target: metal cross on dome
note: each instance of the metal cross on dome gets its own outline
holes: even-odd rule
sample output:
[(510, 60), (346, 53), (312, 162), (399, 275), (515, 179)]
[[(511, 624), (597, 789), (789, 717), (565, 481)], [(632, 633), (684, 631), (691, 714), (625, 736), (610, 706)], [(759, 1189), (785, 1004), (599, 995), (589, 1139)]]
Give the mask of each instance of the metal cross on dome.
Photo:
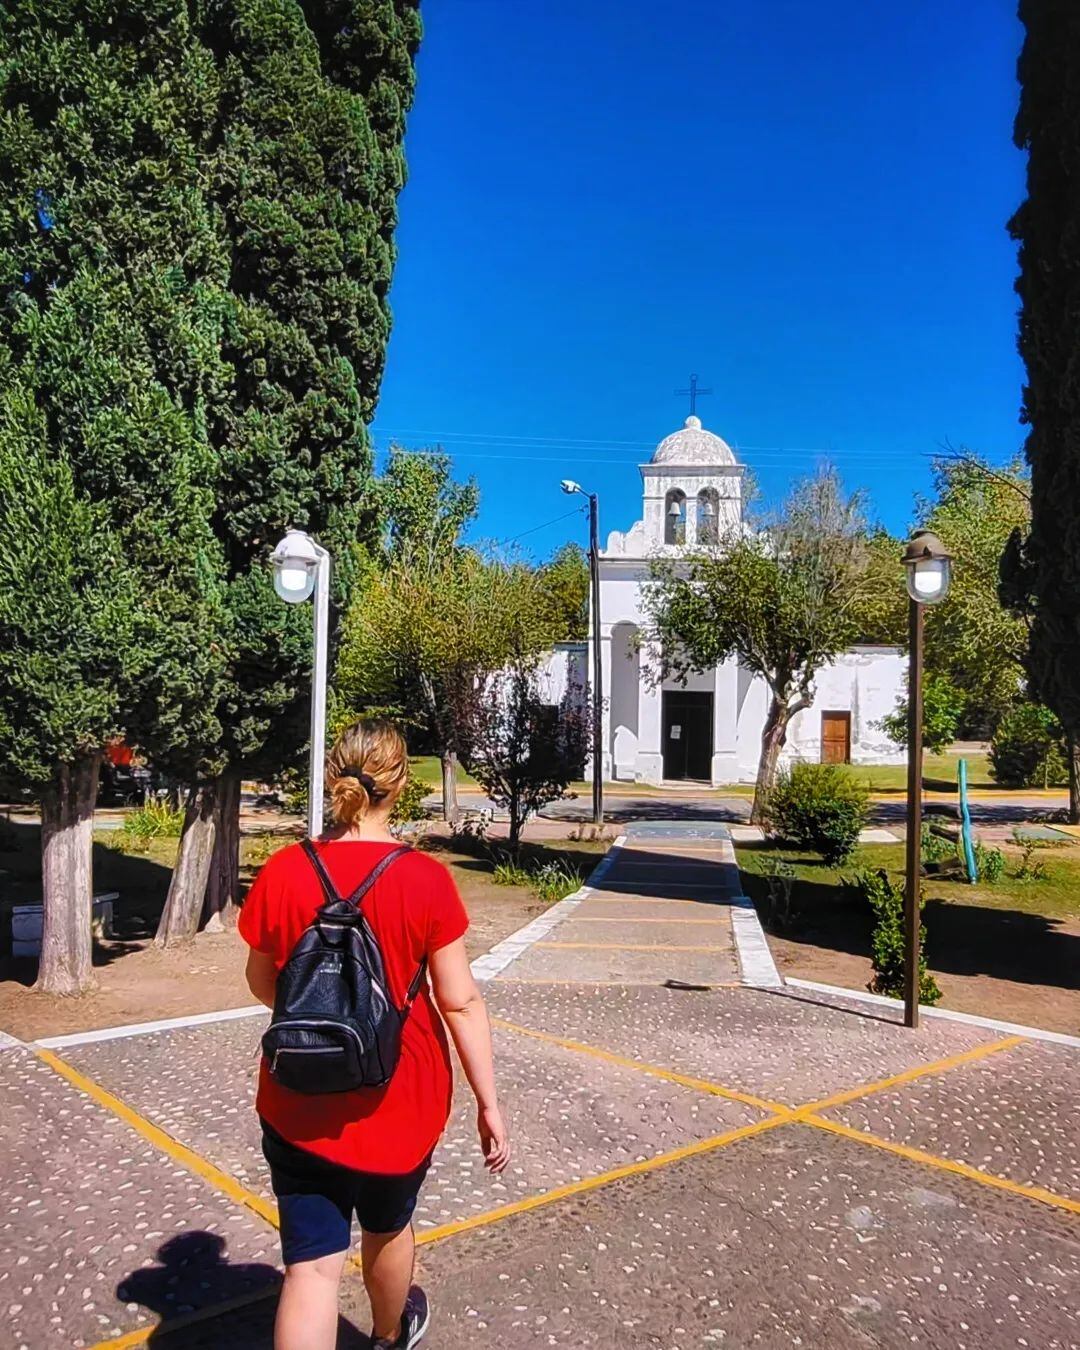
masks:
[(696, 415), (696, 402), (698, 397), (712, 394), (712, 388), (698, 388), (698, 377), (696, 373), (690, 375), (690, 383), (688, 388), (676, 390), (676, 396), (689, 396), (689, 411), (691, 415)]

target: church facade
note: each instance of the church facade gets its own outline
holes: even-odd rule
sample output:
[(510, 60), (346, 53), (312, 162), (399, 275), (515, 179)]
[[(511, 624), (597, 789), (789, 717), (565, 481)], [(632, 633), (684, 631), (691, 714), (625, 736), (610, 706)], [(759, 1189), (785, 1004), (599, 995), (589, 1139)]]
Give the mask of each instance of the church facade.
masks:
[[(653, 784), (683, 780), (721, 784), (754, 780), (768, 704), (768, 686), (734, 659), (681, 682), (674, 678), (656, 681), (659, 654), (639, 639), (643, 625), (642, 590), (652, 557), (677, 555), (712, 541), (743, 520), (743, 466), (724, 440), (703, 428), (698, 418), (691, 415), (683, 427), (660, 442), (649, 462), (639, 467), (643, 484), (642, 517), (625, 532), (611, 532), (600, 555), (600, 607), (604, 706), (602, 770), (605, 780)], [(792, 720), (782, 762), (803, 759), (854, 763), (901, 763), (905, 756), (875, 724), (893, 709), (903, 692), (904, 655), (898, 647), (864, 646), (850, 649), (817, 674), (813, 703)], [(556, 665), (585, 667), (584, 653), (566, 650), (553, 656)]]

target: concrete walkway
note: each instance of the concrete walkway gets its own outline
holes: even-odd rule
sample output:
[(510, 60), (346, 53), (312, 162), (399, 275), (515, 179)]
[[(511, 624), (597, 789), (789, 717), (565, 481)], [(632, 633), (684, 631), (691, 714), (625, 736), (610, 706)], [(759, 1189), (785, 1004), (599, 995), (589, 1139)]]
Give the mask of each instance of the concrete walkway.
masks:
[[(1073, 1350), (1080, 1345), (1080, 1159), (1075, 1104), (1080, 1095), (1080, 1051), (961, 1020), (927, 1019), (917, 1033), (898, 1025), (896, 1011), (805, 991), (738, 987), (732, 920), (740, 914), (721, 834), (652, 824), (632, 835), (591, 887), (544, 936), (558, 946), (524, 945), (485, 990), (494, 1025), (498, 1079), (513, 1139), (513, 1163), (501, 1178), (487, 1177), (475, 1142), (475, 1107), (462, 1083), (416, 1213), (420, 1277), (432, 1296), (431, 1350), (541, 1350), (545, 1347), (887, 1350)], [(264, 1011), (70, 1040), (52, 1050), (14, 1045), (0, 1052), (0, 1303), (16, 1350), (127, 1350), (149, 1343), (173, 1350), (267, 1350), (280, 1271), (273, 1207), (252, 1102)], [(339, 1347), (366, 1347), (367, 1311), (355, 1267), (345, 1281)]]
[(731, 904), (740, 894), (739, 875), (731, 853), (729, 832), (722, 826), (649, 823), (631, 827), (599, 881), (587, 887), (584, 899), (566, 911), (567, 917), (504, 969), (498, 979), (524, 983), (608, 983), (714, 987), (738, 982), (740, 976), (732, 933)]

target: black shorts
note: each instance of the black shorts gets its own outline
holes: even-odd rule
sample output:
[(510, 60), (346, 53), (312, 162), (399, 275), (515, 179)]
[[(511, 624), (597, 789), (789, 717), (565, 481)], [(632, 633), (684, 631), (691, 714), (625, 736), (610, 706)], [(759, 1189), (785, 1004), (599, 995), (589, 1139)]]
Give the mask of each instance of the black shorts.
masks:
[(288, 1143), (263, 1120), (263, 1151), (270, 1168), (272, 1188), (279, 1207), (282, 1256), (286, 1266), (349, 1250), (354, 1213), (364, 1231), (377, 1234), (393, 1234), (410, 1225), (418, 1194), (431, 1162), (430, 1154), (414, 1171), (401, 1175), (376, 1174), (353, 1170), (324, 1159)]

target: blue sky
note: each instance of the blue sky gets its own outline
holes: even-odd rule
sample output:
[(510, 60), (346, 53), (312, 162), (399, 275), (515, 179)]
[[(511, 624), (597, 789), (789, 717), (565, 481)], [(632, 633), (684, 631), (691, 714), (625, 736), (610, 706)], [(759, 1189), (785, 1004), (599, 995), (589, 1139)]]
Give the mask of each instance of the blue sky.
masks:
[(736, 447), (771, 498), (826, 456), (839, 465), (849, 487), (867, 489), (874, 514), (898, 532), (912, 521), (914, 494), (929, 488), (929, 456), (947, 442), (1005, 460), (1019, 451), (1022, 368), (1015, 351), (1015, 252), (1004, 225), (1023, 193), (1023, 158), (1011, 145), (1020, 32), (1013, 0), (909, 0), (889, 6), (850, 0), (808, 6), (804, 0), (542, 0), (428, 0), (416, 103), (407, 134), (410, 181), (402, 197), (388, 367), (374, 429), (376, 444), (443, 445), (483, 490), (477, 536), (509, 540), (540, 558), (585, 529), (576, 517), (552, 522), (574, 505), (557, 488), (570, 475), (601, 494), (602, 531), (627, 528), (640, 512), (639, 464), (688, 411), (674, 393), (694, 370), (715, 393), (700, 402), (702, 421)]

